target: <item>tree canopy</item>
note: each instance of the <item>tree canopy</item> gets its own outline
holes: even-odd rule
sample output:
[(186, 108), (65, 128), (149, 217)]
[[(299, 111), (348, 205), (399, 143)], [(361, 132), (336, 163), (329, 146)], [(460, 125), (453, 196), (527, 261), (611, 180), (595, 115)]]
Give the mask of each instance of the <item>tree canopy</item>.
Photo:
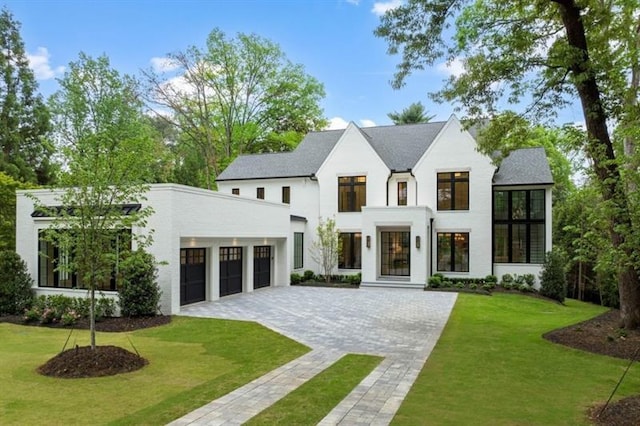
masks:
[(431, 121), (436, 115), (429, 115), (424, 106), (421, 102), (414, 102), (406, 108), (399, 112), (394, 111), (387, 114), (387, 115), (395, 125), (425, 123)]
[(46, 135), (50, 128), (48, 111), (42, 98), (37, 92), (38, 88), (33, 72), (30, 68), (20, 33), (20, 25), (5, 7), (0, 14), (0, 150), (0, 170), (18, 181), (42, 184), (49, 184), (54, 178), (53, 168), (50, 160), (53, 149), (46, 139)]
[(306, 74), (302, 66), (290, 62), (277, 44), (256, 35), (239, 33), (235, 38), (229, 38), (218, 28), (209, 33), (205, 49), (193, 46), (183, 51), (169, 54), (165, 71), (146, 70), (144, 74), (148, 90), (147, 99), (159, 115), (180, 130), (180, 142), (196, 150), (205, 163), (206, 187), (213, 188), (213, 179), (239, 154), (292, 150), (308, 131), (319, 129), (326, 124), (319, 103), (324, 96), (323, 86), (314, 78)]

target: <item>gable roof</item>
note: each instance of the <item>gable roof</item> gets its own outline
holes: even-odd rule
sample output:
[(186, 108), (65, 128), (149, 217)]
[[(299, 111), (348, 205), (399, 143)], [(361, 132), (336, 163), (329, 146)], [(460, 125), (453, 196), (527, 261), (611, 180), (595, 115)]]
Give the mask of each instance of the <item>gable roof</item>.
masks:
[[(285, 153), (245, 155), (237, 157), (218, 177), (217, 181), (278, 178), (314, 176), (346, 129), (309, 132), (294, 151)], [(445, 121), (418, 124), (381, 126), (365, 128), (357, 128), (390, 170), (405, 171), (412, 169), (416, 163), (435, 139), (446, 123)]]
[(493, 182), (493, 186), (526, 185), (543, 185), (554, 184), (553, 179), (544, 148), (539, 147), (535, 148), (524, 148), (513, 151), (506, 157), (502, 161), (498, 169), (494, 175)]

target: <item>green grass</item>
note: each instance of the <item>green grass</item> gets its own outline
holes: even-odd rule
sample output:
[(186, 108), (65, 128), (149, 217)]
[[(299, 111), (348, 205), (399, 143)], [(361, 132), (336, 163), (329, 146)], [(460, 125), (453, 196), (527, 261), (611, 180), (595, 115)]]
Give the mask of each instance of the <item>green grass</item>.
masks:
[[(136, 372), (111, 377), (84, 379), (58, 379), (41, 376), (34, 370), (61, 350), (70, 331), (64, 330), (0, 324), (0, 423), (4, 424), (164, 424), (239, 387), (308, 351), (306, 347), (254, 323), (222, 320), (174, 317), (172, 323), (166, 326), (129, 333), (98, 333), (97, 340), (99, 345), (113, 344), (132, 350), (129, 337), (140, 353), (151, 362), (148, 366)], [(88, 345), (88, 331), (75, 331), (70, 341), (71, 345)]]
[[(587, 353), (551, 343), (540, 337), (545, 332), (584, 320), (604, 312), (603, 308), (570, 300), (564, 306), (529, 297), (499, 294), (489, 297), (460, 294), (455, 307), (443, 334), (393, 421), (397, 425), (463, 425), (573, 425), (588, 424), (585, 411), (593, 403), (606, 400), (626, 367), (629, 361)], [(635, 364), (618, 391), (618, 397), (639, 393), (640, 386), (640, 366)]]
[(321, 420), (343, 399), (378, 365), (382, 358), (374, 356), (349, 354), (343, 357), (331, 366), (249, 421), (246, 425), (270, 425), (274, 424), (287, 425), (315, 425)]

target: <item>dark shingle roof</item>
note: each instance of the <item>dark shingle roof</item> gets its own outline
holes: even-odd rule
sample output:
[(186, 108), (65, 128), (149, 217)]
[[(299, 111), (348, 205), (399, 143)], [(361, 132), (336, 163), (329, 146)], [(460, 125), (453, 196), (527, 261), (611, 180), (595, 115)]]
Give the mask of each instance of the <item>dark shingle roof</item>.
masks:
[[(240, 156), (225, 169), (218, 177), (217, 181), (293, 177), (314, 175), (323, 163), (345, 130), (341, 129), (318, 132), (312, 132), (306, 135), (295, 151), (286, 153), (262, 154)], [(390, 170), (404, 171), (412, 168), (424, 153), (447, 122), (433, 122), (429, 123), (397, 126), (386, 126), (363, 128), (358, 130), (370, 144)]]
[(498, 169), (494, 175), (493, 182), (494, 186), (522, 185), (533, 184), (553, 184), (553, 179), (544, 148), (538, 147), (536, 148), (525, 148), (516, 150), (510, 153), (507, 157), (503, 159)]

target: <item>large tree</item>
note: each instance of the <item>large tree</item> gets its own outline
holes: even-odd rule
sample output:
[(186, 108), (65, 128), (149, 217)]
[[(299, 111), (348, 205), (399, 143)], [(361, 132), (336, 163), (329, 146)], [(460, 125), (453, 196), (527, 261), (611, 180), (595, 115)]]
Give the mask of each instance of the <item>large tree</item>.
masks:
[(42, 184), (49, 184), (54, 178), (52, 164), (50, 160), (53, 149), (45, 137), (50, 127), (48, 111), (44, 102), (37, 92), (38, 87), (33, 72), (30, 68), (20, 31), (20, 25), (5, 7), (0, 14), (0, 170), (18, 181)]
[[(589, 157), (609, 214), (609, 236), (618, 258), (618, 283), (622, 324), (633, 329), (640, 325), (640, 281), (638, 271), (638, 233), (632, 220), (629, 196), (622, 172), (632, 148), (618, 151), (611, 137), (610, 125), (623, 132), (627, 145), (633, 147), (638, 134), (638, 55), (640, 40), (639, 4), (637, 0), (572, 0), (499, 2), (494, 0), (410, 0), (384, 15), (376, 34), (387, 39), (390, 54), (402, 53), (402, 57), (393, 85), (399, 88), (411, 71), (433, 65), (438, 61), (462, 61), (465, 72), (451, 77), (443, 89), (434, 95), (437, 100), (458, 101), (472, 118), (487, 118), (496, 113), (504, 103), (529, 103), (524, 114), (537, 120), (553, 117), (560, 107), (576, 100), (581, 104), (587, 133), (581, 146)], [(453, 38), (449, 40), (451, 26), (455, 27)]]
[[(216, 175), (239, 154), (291, 150), (308, 131), (319, 129), (326, 124), (319, 103), (324, 96), (323, 86), (314, 78), (306, 74), (302, 66), (291, 63), (277, 44), (253, 34), (238, 34), (236, 38), (228, 39), (220, 29), (214, 29), (208, 36), (206, 48), (190, 47), (185, 51), (169, 54), (164, 65), (166, 72), (150, 70), (143, 72), (148, 86), (148, 99), (154, 110), (180, 130), (180, 141), (195, 149), (204, 160), (207, 187), (211, 188)], [(296, 138), (282, 136), (288, 132), (295, 132)]]
[(424, 106), (421, 102), (414, 102), (406, 108), (399, 112), (396, 111), (388, 113), (387, 115), (395, 125), (410, 124), (425, 123), (431, 121), (436, 115), (429, 115)]
[[(148, 166), (154, 161), (155, 142), (143, 113), (143, 103), (135, 80), (112, 69), (107, 57), (92, 58), (81, 53), (79, 60), (70, 64), (68, 72), (59, 80), (60, 88), (49, 100), (54, 125), (53, 137), (63, 155), (65, 172), (60, 177), (62, 192), (56, 201), (61, 208), (40, 207), (56, 218), (46, 236), (50, 242), (70, 251), (69, 264), (57, 266), (78, 275), (79, 282), (90, 292), (91, 346), (95, 350), (95, 293), (101, 283), (108, 282), (127, 250), (127, 244), (117, 246), (120, 251), (114, 251), (114, 240), (127, 236), (122, 231), (142, 226), (150, 213), (149, 208), (131, 208), (130, 204), (142, 203), (152, 169)], [(133, 237), (139, 248), (150, 241), (136, 232)]]

